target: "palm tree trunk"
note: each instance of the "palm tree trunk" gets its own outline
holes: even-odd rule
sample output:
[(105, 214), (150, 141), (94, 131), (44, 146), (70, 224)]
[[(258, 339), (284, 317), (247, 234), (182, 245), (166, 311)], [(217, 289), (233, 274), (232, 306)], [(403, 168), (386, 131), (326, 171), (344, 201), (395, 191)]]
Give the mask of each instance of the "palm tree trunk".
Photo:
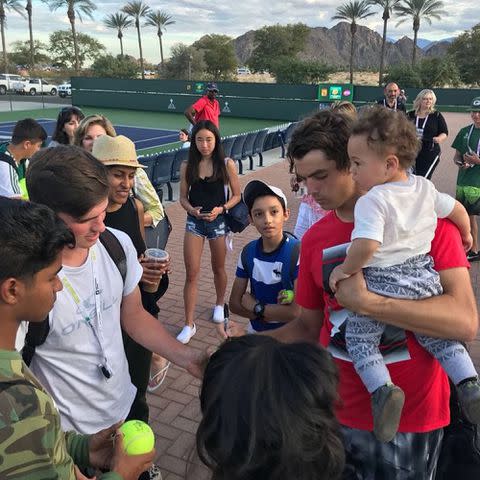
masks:
[(74, 50), (75, 64), (75, 69), (77, 76), (79, 73), (79, 61), (78, 42), (75, 25), (75, 12), (72, 5), (70, 3), (68, 8), (67, 15), (71, 24), (72, 33), (73, 39)]
[(5, 32), (5, 19), (4, 17), (0, 17), (0, 25), (2, 41), (3, 59), (4, 66), (5, 72), (9, 73), (8, 72), (8, 68), (7, 53), (6, 49)]
[(386, 39), (387, 29), (387, 25), (388, 19), (384, 19), (382, 42), (380, 61), (379, 76), (379, 85), (380, 87), (383, 83), (383, 77), (385, 54)]
[(412, 56), (412, 67), (414, 67), (415, 66), (416, 58), (417, 38), (418, 34), (418, 27), (416, 30), (414, 27), (414, 42)]
[(32, 4), (31, 0), (28, 0), (26, 8), (28, 16), (29, 33), (30, 39), (30, 64), (31, 68), (34, 68), (35, 63), (34, 48), (33, 33), (32, 20)]
[(140, 56), (141, 76), (143, 81), (145, 79), (144, 68), (143, 54), (142, 47), (141, 38), (140, 27), (140, 23), (138, 19), (136, 20), (136, 24), (138, 39)]
[(163, 68), (164, 62), (163, 48), (162, 41), (162, 33), (160, 32), (158, 36), (159, 36), (160, 53), (161, 55), (161, 64)]
[(123, 35), (120, 31), (118, 34), (119, 42), (120, 40), (121, 54), (122, 59), (124, 55), (123, 44)]

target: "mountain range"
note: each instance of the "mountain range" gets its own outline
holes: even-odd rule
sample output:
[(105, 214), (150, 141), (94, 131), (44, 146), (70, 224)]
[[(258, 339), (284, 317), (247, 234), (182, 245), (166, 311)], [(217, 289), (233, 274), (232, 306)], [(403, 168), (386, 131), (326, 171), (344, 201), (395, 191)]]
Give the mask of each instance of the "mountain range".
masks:
[[(302, 59), (322, 62), (340, 68), (348, 68), (350, 55), (350, 24), (346, 22), (340, 22), (332, 28), (320, 27), (311, 27), (304, 48), (297, 56)], [(372, 69), (378, 68), (382, 42), (382, 35), (364, 26), (358, 25), (355, 39), (356, 43), (355, 56), (355, 68)], [(413, 42), (409, 37), (405, 36), (396, 41), (386, 41), (385, 62), (386, 66), (401, 63), (410, 63), (412, 54)], [(454, 38), (449, 38), (435, 42), (425, 41), (417, 43), (417, 60), (427, 57), (443, 57)], [(254, 51), (254, 43), (255, 31), (252, 30), (234, 39), (235, 52), (240, 65), (248, 64), (248, 60)], [(423, 45), (422, 49), (419, 45)]]

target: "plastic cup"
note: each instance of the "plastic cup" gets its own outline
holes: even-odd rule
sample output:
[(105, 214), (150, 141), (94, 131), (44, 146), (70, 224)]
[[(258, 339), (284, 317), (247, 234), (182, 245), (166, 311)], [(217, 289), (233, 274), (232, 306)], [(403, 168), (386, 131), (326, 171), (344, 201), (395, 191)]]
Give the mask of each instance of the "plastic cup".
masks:
[[(159, 262), (163, 263), (168, 261), (170, 257), (169, 256), (168, 252), (162, 249), (156, 248), (150, 248), (145, 251), (144, 255), (145, 259), (152, 261)], [(143, 287), (144, 291), (149, 293), (153, 293), (157, 292), (159, 285), (161, 276), (156, 284), (145, 284)]]

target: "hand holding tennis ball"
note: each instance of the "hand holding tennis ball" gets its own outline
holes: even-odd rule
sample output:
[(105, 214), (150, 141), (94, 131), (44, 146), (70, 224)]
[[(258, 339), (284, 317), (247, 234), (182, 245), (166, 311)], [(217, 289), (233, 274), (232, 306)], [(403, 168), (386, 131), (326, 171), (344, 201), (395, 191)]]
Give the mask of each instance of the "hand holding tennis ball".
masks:
[(150, 452), (154, 449), (155, 439), (154, 434), (149, 425), (139, 420), (131, 420), (124, 423), (119, 429), (123, 434), (123, 443), (125, 452), (129, 455), (138, 455)]
[(294, 291), (285, 289), (279, 292), (278, 298), (278, 302), (283, 305), (291, 304), (294, 300)]

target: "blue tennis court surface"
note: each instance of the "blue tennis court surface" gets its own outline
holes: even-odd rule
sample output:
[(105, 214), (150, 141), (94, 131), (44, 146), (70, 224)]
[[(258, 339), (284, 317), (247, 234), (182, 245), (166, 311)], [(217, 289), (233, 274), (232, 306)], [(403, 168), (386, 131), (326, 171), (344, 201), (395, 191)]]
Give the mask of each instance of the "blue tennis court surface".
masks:
[[(136, 127), (121, 125), (114, 125), (117, 134), (126, 136), (132, 140), (135, 144), (137, 151), (144, 149), (161, 146), (170, 143), (178, 141), (178, 131), (143, 127)], [(10, 121), (8, 122), (0, 122), (0, 140), (10, 140), (16, 121)], [(40, 123), (47, 132), (49, 137), (47, 144), (49, 142), (57, 121), (49, 119), (36, 119)]]

